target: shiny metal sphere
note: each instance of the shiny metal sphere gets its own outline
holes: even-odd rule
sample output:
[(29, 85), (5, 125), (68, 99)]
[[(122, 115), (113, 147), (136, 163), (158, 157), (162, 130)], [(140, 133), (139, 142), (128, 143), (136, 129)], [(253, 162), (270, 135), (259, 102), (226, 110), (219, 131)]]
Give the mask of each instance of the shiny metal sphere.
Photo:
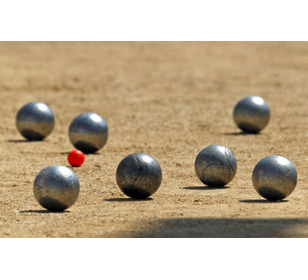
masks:
[(18, 112), (16, 118), (16, 126), (18, 130), (22, 136), (29, 140), (42, 140), (49, 135), (52, 131), (54, 127), (55, 122), (54, 115), (52, 111), (46, 104), (39, 102), (32, 102), (23, 106)]
[(295, 167), (291, 161), (284, 157), (277, 155), (273, 155), (264, 158), (258, 162), (253, 171), (252, 180), (254, 187), (259, 194), (263, 197), (269, 200), (280, 200), (288, 196), (292, 193), (296, 186), (297, 182), (297, 172)]
[(158, 189), (161, 183), (162, 179), (162, 172), (161, 168), (159, 164), (154, 158), (149, 155), (142, 153), (136, 153), (129, 155), (122, 160), (119, 165), (116, 172), (116, 177), (117, 183), (124, 194), (132, 198), (137, 199), (143, 199), (148, 197), (155, 193)]
[(107, 124), (103, 118), (97, 114), (93, 113), (84, 113), (79, 115), (74, 119), (70, 125), (69, 130), (69, 138), (71, 142), (76, 149), (80, 150), (85, 153), (94, 153), (100, 149), (106, 144), (108, 137), (108, 128)]
[(239, 128), (243, 131), (247, 133), (258, 133), (266, 127), (269, 122), (270, 118), (270, 109), (268, 105), (265, 100), (258, 96), (252, 96), (248, 96), (240, 100), (235, 107), (233, 113), (233, 117), (235, 122)]
[(68, 168), (64, 166), (58, 165), (53, 165), (45, 168), (38, 174), (35, 180), (33, 189), (36, 200), (38, 201), (40, 205), (50, 211), (62, 211), (68, 208), (73, 205), (76, 201), (79, 195), (80, 187), (78, 179), (74, 172)]
[(234, 177), (236, 173), (237, 169), (237, 162), (235, 157), (233, 153), (227, 148), (223, 146), (219, 145), (212, 145), (207, 147), (200, 152), (196, 158), (195, 163), (195, 170), (198, 177), (202, 183), (211, 187), (221, 187), (227, 185)]

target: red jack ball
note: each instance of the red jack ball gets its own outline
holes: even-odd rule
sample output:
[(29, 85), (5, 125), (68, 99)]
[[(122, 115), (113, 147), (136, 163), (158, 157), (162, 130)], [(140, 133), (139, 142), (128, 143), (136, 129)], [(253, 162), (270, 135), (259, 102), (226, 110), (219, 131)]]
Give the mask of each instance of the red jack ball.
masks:
[(82, 151), (78, 150), (72, 150), (68, 155), (68, 162), (74, 167), (78, 167), (82, 165), (85, 159), (85, 156)]

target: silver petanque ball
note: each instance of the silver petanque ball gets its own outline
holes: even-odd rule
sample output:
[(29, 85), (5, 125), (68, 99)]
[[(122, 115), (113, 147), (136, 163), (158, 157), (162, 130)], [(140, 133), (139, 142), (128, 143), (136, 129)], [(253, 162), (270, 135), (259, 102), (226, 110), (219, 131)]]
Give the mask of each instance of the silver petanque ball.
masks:
[(49, 135), (52, 131), (54, 127), (55, 122), (54, 115), (51, 109), (45, 104), (41, 102), (32, 102), (23, 106), (18, 112), (16, 118), (16, 126), (21, 135), (27, 139), (34, 141), (38, 140), (42, 140)]
[(80, 150), (85, 153), (95, 153), (105, 145), (107, 141), (108, 137), (108, 128), (107, 124), (103, 118), (97, 114), (93, 113), (84, 113), (77, 116), (71, 123), (69, 127), (69, 138), (71, 142), (76, 149)]
[(211, 187), (222, 187), (228, 184), (234, 177), (236, 173), (237, 169), (237, 162), (235, 157), (233, 153), (227, 148), (223, 146), (219, 145), (212, 145), (207, 147), (200, 152), (196, 158), (195, 163), (195, 170), (198, 177), (202, 183)]
[(281, 200), (288, 196), (292, 193), (296, 186), (297, 182), (297, 172), (295, 167), (291, 161), (284, 157), (277, 155), (273, 155), (264, 158), (258, 162), (253, 171), (252, 180), (254, 187), (259, 194), (263, 197), (269, 200)]
[(142, 153), (135, 153), (130, 155), (129, 155), (122, 160), (118, 166), (116, 173), (116, 177), (117, 183), (123, 193), (130, 197), (134, 199), (144, 199), (150, 196), (155, 193), (158, 189), (161, 183), (162, 179), (162, 172), (161, 168), (159, 164), (152, 156)]
[(36, 200), (38, 201), (40, 205), (50, 211), (63, 211), (73, 205), (76, 201), (79, 195), (80, 187), (78, 179), (74, 172), (68, 168), (64, 166), (58, 165), (53, 165), (45, 168), (38, 174), (35, 180), (33, 189)]
[(236, 124), (241, 130), (247, 133), (258, 133), (266, 127), (269, 122), (270, 118), (270, 109), (268, 105), (264, 99), (258, 96), (251, 95), (244, 98), (239, 101), (235, 107), (233, 113), (233, 117)]

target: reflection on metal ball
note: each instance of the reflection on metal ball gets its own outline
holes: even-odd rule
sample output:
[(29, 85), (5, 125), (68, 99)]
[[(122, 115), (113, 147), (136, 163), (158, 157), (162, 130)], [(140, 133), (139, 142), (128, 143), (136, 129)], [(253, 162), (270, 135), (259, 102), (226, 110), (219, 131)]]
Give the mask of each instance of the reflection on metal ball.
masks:
[(39, 102), (32, 102), (23, 106), (18, 112), (16, 118), (16, 126), (21, 135), (27, 139), (31, 141), (43, 140), (45, 138), (51, 133), (54, 127), (55, 122), (54, 115), (52, 111), (46, 104)]
[(68, 168), (64, 166), (58, 165), (53, 165), (45, 168), (38, 174), (35, 180), (33, 189), (36, 200), (38, 201), (40, 205), (50, 211), (63, 211), (73, 205), (76, 201), (79, 195), (80, 187), (78, 179), (74, 172)]
[(76, 149), (80, 150), (85, 153), (95, 153), (105, 145), (107, 141), (108, 137), (108, 128), (107, 124), (104, 119), (100, 116), (94, 113), (83, 113), (76, 117), (72, 122), (69, 127), (69, 138), (71, 142)]
[(162, 179), (162, 172), (161, 168), (159, 164), (152, 156), (142, 153), (134, 153), (124, 158), (120, 163), (117, 169), (116, 174), (116, 179), (119, 186), (123, 193), (132, 198), (137, 199), (143, 199), (148, 197), (154, 194), (158, 189), (161, 183)]
[(198, 177), (204, 184), (213, 187), (221, 187), (227, 185), (234, 177), (236, 173), (237, 169), (237, 162), (235, 157), (233, 153), (227, 148), (223, 146), (219, 145), (212, 145), (207, 147), (200, 152), (196, 158), (195, 163), (195, 170)]
[(273, 155), (264, 158), (258, 162), (253, 171), (252, 180), (254, 187), (259, 194), (263, 197), (269, 200), (279, 200), (283, 199), (291, 194), (295, 188), (297, 183), (297, 173), (296, 169), (294, 165), (291, 161), (284, 157), (277, 155)]
[(235, 107), (233, 113), (233, 117), (235, 122), (239, 128), (243, 131), (247, 133), (258, 133), (266, 127), (269, 122), (270, 118), (270, 109), (268, 105), (265, 100), (258, 96), (247, 96), (239, 101)]

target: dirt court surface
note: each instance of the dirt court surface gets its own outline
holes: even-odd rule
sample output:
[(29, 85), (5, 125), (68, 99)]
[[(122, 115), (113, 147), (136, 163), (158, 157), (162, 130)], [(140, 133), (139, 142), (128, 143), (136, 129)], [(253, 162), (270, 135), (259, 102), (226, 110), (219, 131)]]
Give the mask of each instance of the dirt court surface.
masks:
[[(4, 43), (0, 44), (0, 62), (1, 132), (0, 237), (308, 237), (307, 136), (308, 43), (288, 42), (59, 42)], [(94, 112), (100, 114), (109, 125), (109, 138), (106, 146), (96, 154), (87, 155), (84, 165), (79, 168), (72, 168), (79, 178), (81, 191), (77, 202), (64, 213), (49, 213), (38, 204), (33, 195), (33, 182), (40, 170), (49, 165), (59, 164), (67, 166), (67, 153), (74, 148), (68, 140), (68, 127), (73, 118), (83, 112)], [(163, 181), (159, 190), (148, 200), (135, 201), (122, 194), (117, 186), (115, 178), (116, 169), (122, 158), (133, 152), (146, 152), (158, 160), (163, 170)], [(298, 183), (294, 192), (282, 202), (269, 202), (261, 198), (252, 187), (251, 174), (258, 160), (273, 153), (288, 157), (296, 166), (298, 173)], [(215, 189), (203, 186), (195, 174), (194, 165), (195, 158), (200, 150), (211, 144), (221, 144), (232, 150), (237, 158), (238, 168), (236, 176), (226, 188)], [(26, 142), (15, 128), (15, 117), (20, 107), (31, 101), (41, 101), (49, 105), (55, 114), (56, 124), (53, 133), (42, 142)], [(252, 94), (258, 95), (266, 99), (271, 109), (271, 120), (266, 129), (259, 135), (242, 135), (232, 120), (232, 110), (239, 99)]]

